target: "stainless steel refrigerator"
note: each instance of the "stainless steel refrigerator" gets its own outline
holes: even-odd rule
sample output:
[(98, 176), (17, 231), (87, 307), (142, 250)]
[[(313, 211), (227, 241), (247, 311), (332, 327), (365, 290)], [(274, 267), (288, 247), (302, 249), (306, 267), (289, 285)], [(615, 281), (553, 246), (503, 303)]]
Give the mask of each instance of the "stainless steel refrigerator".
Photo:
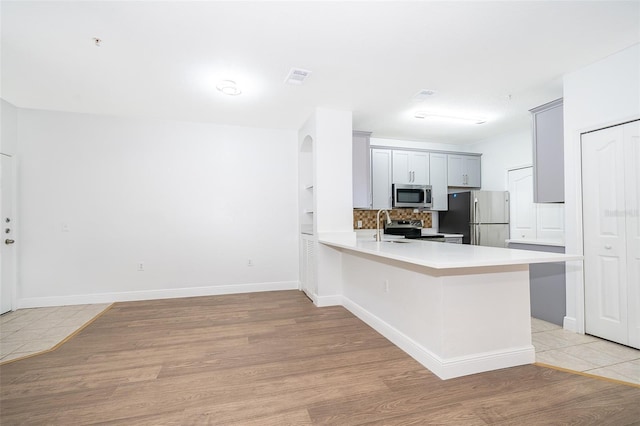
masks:
[(498, 247), (507, 247), (505, 242), (509, 237), (509, 195), (507, 191), (467, 191), (448, 194), (448, 211), (439, 211), (439, 233), (454, 233), (463, 235), (463, 243), (467, 244)]

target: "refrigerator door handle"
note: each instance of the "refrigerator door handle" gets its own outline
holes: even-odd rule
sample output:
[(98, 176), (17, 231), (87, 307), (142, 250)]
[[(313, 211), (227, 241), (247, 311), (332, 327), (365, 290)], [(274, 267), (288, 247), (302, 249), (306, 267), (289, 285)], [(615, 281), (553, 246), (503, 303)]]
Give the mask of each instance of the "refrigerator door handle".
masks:
[(472, 222), (474, 222), (475, 223), (473, 231), (473, 239), (472, 244), (475, 245), (479, 245), (479, 238), (478, 205), (478, 201), (477, 197), (474, 197), (474, 201), (473, 215)]

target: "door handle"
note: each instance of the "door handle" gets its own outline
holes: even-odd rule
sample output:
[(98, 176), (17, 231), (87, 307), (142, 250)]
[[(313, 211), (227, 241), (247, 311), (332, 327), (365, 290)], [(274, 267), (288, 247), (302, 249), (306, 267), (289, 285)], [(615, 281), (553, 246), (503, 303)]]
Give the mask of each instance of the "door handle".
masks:
[(15, 240), (11, 239), (5, 239), (5, 243), (6, 245), (10, 245), (15, 243)]
[(610, 245), (605, 245), (604, 248), (608, 250), (612, 249), (612, 246)]

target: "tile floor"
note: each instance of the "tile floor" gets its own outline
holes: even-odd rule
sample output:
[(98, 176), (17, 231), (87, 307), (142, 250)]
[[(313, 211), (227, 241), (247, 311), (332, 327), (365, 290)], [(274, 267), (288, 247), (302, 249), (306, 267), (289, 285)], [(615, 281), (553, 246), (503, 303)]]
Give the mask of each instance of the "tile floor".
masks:
[[(605, 377), (640, 385), (640, 351), (591, 336), (578, 334), (564, 330), (559, 326), (532, 317), (532, 338), (535, 349), (537, 362), (567, 369)], [(0, 363), (50, 349), (108, 308), (109, 304), (95, 304), (42, 308), (22, 309), (0, 316)]]
[(0, 316), (0, 363), (50, 349), (80, 328), (106, 309), (111, 304), (93, 304), (89, 305), (79, 305), (55, 307), (20, 309)]
[(537, 319), (532, 317), (532, 339), (536, 352), (536, 361), (545, 364), (640, 385), (640, 350), (634, 349), (592, 336), (578, 334), (564, 330), (560, 326)]

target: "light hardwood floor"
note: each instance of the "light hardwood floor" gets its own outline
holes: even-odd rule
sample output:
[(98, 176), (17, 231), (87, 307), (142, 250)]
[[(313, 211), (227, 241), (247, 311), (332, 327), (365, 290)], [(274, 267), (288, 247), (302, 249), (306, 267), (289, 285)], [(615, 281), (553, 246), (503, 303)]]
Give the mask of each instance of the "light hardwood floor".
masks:
[(505, 424), (602, 424), (621, 425), (640, 424), (640, 388), (533, 365), (512, 368), (442, 381), (341, 307), (317, 308), (298, 291), (275, 292), (138, 302), (118, 303), (55, 351), (0, 365), (0, 424), (86, 424), (99, 423), (137, 425), (235, 424), (239, 425), (370, 424), (445, 424), (468, 425)]

